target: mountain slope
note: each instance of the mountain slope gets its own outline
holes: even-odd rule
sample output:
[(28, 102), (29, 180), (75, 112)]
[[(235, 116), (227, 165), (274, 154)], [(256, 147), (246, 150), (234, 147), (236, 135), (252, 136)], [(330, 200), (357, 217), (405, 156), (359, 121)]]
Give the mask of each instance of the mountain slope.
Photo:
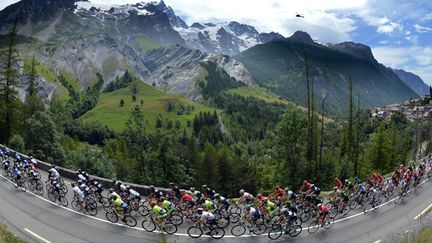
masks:
[(404, 83), (414, 90), (417, 94), (422, 96), (425, 95), (429, 94), (429, 87), (419, 76), (407, 71), (397, 69), (393, 69), (393, 70), (399, 77)]
[(404, 101), (418, 96), (414, 91), (401, 81), (397, 75), (387, 68), (373, 60), (366, 59), (368, 53), (362, 53), (361, 59), (358, 53), (354, 54), (348, 50), (341, 51), (314, 43), (310, 37), (304, 32), (296, 32), (292, 37), (256, 46), (239, 54), (236, 58), (243, 63), (250, 72), (258, 84), (271, 90), (282, 97), (304, 105), (307, 101), (304, 56), (305, 51), (309, 62), (309, 70), (310, 80), (314, 80), (315, 99), (320, 101), (322, 93), (328, 93), (327, 110), (337, 114), (342, 114), (346, 110), (348, 98), (348, 79), (352, 78), (354, 86), (354, 95), (359, 91), (361, 107), (381, 106), (387, 104)]
[[(131, 110), (137, 105), (142, 106), (145, 118), (148, 122), (146, 128), (154, 132), (156, 125), (156, 120), (160, 116), (164, 127), (168, 124), (169, 119), (172, 123), (173, 128), (178, 119), (181, 130), (185, 129), (190, 130), (190, 124), (187, 126), (187, 121), (192, 121), (195, 115), (200, 112), (213, 111), (213, 110), (200, 104), (194, 102), (179, 95), (173, 95), (167, 94), (150, 86), (143, 83), (138, 83), (137, 86), (138, 91), (136, 95), (136, 101), (132, 101), (132, 92), (131, 87), (124, 88), (111, 92), (102, 94), (99, 98), (98, 103), (95, 108), (83, 115), (80, 119), (85, 122), (99, 122), (117, 131), (123, 130), (126, 122), (130, 115)], [(124, 105), (120, 106), (120, 100), (124, 100)]]

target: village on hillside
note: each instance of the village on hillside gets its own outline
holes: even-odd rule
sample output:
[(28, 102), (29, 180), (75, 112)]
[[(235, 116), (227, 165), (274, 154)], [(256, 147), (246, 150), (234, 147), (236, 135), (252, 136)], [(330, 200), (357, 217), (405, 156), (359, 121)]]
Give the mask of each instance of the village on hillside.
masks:
[(397, 112), (402, 112), (407, 119), (412, 122), (418, 120), (427, 118), (432, 116), (432, 87), (430, 87), (429, 95), (423, 96), (417, 99), (411, 99), (401, 104), (394, 104), (388, 105), (384, 107), (376, 107), (371, 109), (371, 114), (370, 116), (371, 122), (375, 122), (383, 120), (389, 121), (391, 119), (391, 115)]

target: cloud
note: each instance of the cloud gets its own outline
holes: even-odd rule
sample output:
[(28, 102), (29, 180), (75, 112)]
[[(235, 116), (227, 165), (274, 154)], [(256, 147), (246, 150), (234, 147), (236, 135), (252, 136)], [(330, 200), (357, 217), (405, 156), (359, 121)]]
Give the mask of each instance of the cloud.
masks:
[(424, 47), (415, 46), (411, 47), (378, 47), (372, 48), (373, 53), (376, 59), (380, 62), (390, 67), (403, 69), (414, 73), (420, 76), (426, 82), (432, 85), (432, 47)]
[(403, 26), (401, 24), (393, 22), (390, 22), (390, 23), (383, 25), (382, 25), (377, 28), (377, 32), (379, 33), (390, 34), (397, 30), (403, 30)]
[(414, 27), (417, 32), (422, 33), (432, 32), (432, 28), (424, 26), (418, 25), (419, 24), (414, 24)]

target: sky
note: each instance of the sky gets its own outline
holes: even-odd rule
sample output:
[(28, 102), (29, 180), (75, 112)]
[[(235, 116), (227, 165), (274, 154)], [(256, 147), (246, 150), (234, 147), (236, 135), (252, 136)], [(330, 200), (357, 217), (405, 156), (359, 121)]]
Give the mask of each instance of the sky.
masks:
[[(169, 6), (190, 25), (195, 22), (214, 22), (233, 21), (253, 25), (260, 32), (276, 31), (288, 37), (298, 30), (303, 30), (309, 33), (314, 40), (323, 43), (337, 43), (345, 41), (351, 41), (365, 44), (370, 46), (376, 59), (387, 66), (403, 69), (419, 75), (426, 82), (432, 85), (432, 0), (279, 0), (165, 0), (165, 3)], [(136, 3), (141, 0), (90, 0), (95, 3), (116, 4)], [(0, 0), (0, 9), (18, 1), (16, 0)], [(304, 15), (304, 18), (297, 18), (296, 13)]]

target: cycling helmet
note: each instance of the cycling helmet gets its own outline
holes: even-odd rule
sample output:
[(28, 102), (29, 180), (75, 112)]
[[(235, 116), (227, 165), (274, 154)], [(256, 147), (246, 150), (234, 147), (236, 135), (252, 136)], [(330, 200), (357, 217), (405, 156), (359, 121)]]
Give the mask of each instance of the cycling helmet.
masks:
[(78, 180), (77, 182), (78, 184), (82, 184), (82, 180)]
[(207, 188), (207, 185), (202, 185), (203, 190), (205, 188)]
[(216, 199), (220, 197), (220, 195), (216, 193), (215, 195), (214, 193), (214, 198), (216, 198)]
[(287, 186), (284, 190), (285, 192), (289, 192), (289, 188)]
[(247, 209), (245, 210), (249, 212), (251, 210), (251, 206), (249, 205), (247, 205), (245, 209)]
[(75, 183), (71, 183), (71, 186), (74, 187), (75, 187)]
[(281, 211), (283, 213), (287, 212), (289, 210), (286, 208), (282, 208)]
[(174, 182), (170, 182), (169, 185), (171, 187), (175, 186), (175, 183)]
[(198, 208), (197, 211), (200, 212), (201, 211), (202, 213), (203, 209), (204, 208)]
[(115, 191), (113, 190), (115, 189), (111, 188), (109, 190), (110, 193), (113, 193)]
[(166, 199), (164, 197), (160, 197), (160, 201), (162, 202)]
[(256, 196), (258, 199), (262, 197), (262, 194), (257, 194), (257, 196)]
[(55, 170), (59, 170), (59, 167), (57, 166), (54, 167)]
[(240, 196), (241, 195), (243, 195), (245, 191), (242, 189), (239, 191)]
[(316, 207), (321, 207), (323, 205), (320, 203), (316, 205), (318, 206)]
[(113, 178), (112, 183), (115, 184), (116, 182), (115, 178), (114, 180)]

